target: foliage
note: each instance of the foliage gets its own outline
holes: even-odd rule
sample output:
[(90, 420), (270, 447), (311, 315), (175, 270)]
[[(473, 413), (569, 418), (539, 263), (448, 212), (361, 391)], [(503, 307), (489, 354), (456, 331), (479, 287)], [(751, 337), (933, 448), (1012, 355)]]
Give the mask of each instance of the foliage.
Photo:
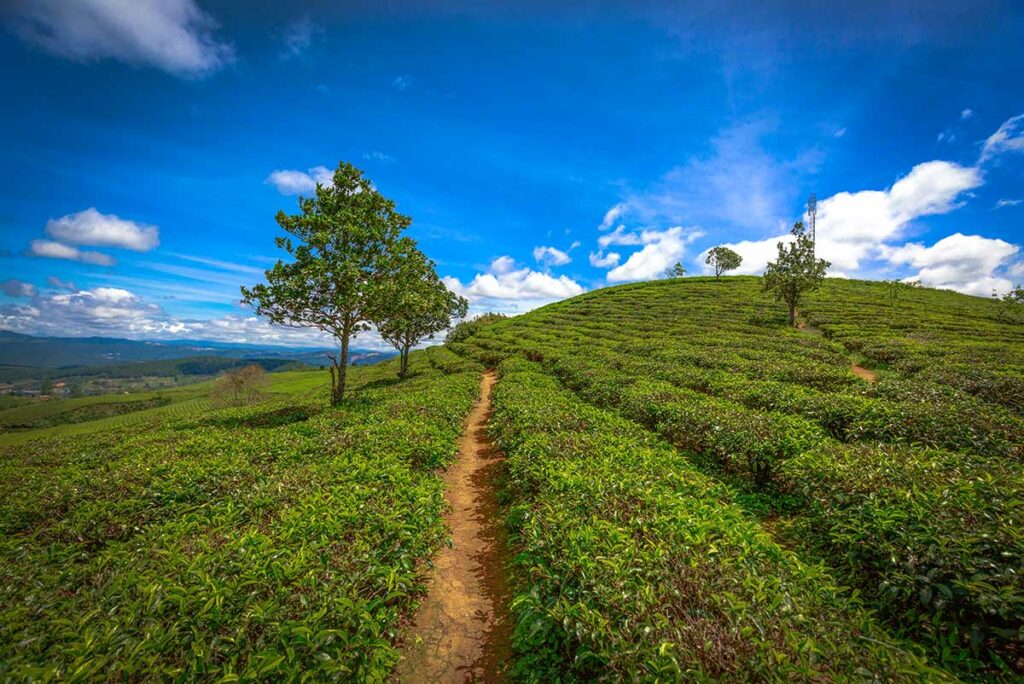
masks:
[(582, 402), (534, 365), (514, 358), (502, 364), (491, 428), (508, 457), (509, 519), (516, 554), (513, 646), (518, 654), (515, 674), (526, 681), (707, 681), (845, 681), (855, 679), (882, 681), (949, 680), (948, 676), (929, 668), (914, 650), (892, 639), (826, 571), (781, 548), (731, 500), (728, 490), (695, 470), (684, 455), (627, 420)]
[(340, 342), (340, 356), (331, 358), (332, 404), (338, 404), (344, 398), (350, 338), (369, 328), (383, 303), (382, 289), (395, 265), (395, 249), (402, 231), (410, 225), (411, 219), (395, 211), (394, 202), (384, 197), (361, 171), (350, 164), (342, 162), (334, 172), (331, 184), (318, 184), (312, 198), (299, 197), (300, 214), (291, 215), (278, 211), (277, 222), (291, 237), (276, 237), (276, 244), (293, 259), (288, 264), (280, 260), (266, 274), (267, 283), (242, 288), (243, 300), (274, 324), (296, 327), (314, 327), (330, 334)]
[(450, 330), (444, 341), (448, 344), (461, 342), (472, 336), (483, 327), (507, 318), (504, 314), (492, 312), (488, 312), (470, 319), (461, 321)]
[[(1024, 320), (1024, 286), (1018, 285), (998, 299), (1001, 304), (997, 314), (997, 320), (1002, 320), (1006, 319), (1019, 321)], [(992, 297), (996, 298), (995, 292)]]
[(921, 286), (920, 281), (909, 281), (892, 279), (883, 281), (886, 287), (887, 296), (891, 307), (895, 308), (902, 294), (908, 291)]
[(716, 280), (725, 272), (739, 268), (742, 262), (742, 257), (730, 248), (723, 246), (717, 246), (710, 249), (706, 258), (705, 263), (714, 267)]
[(423, 594), (427, 562), (445, 541), (443, 484), (436, 471), (453, 457), (464, 418), (478, 395), (480, 366), (439, 348), (412, 354), (409, 378), (395, 382), (395, 362), (352, 370), (352, 397), (341, 410), (328, 408), (310, 373), (280, 374), (271, 389), (286, 392), (255, 406), (215, 410), (195, 409), (147, 429), (121, 429), (0, 448), (0, 679), (7, 681), (99, 680), (262, 681), (384, 681), (397, 659), (397, 632)]
[(267, 374), (260, 366), (252, 364), (243, 367), (229, 370), (224, 373), (215, 381), (211, 391), (211, 398), (215, 406), (243, 406), (255, 403), (260, 399), (268, 382)]
[(669, 279), (680, 278), (684, 277), (686, 274), (686, 270), (678, 260), (676, 263), (665, 271), (664, 277)]
[(396, 251), (396, 264), (381, 289), (382, 299), (387, 303), (383, 311), (376, 316), (376, 327), (382, 338), (398, 349), (400, 355), (399, 376), (403, 377), (407, 374), (410, 349), (451, 325), (452, 320), (466, 316), (468, 303), (465, 299), (449, 291), (437, 275), (432, 262), (408, 241), (404, 248)]
[[(477, 331), (453, 347), (478, 359), (527, 357), (583, 401), (613, 411), (672, 443), (688, 466), (733, 489), (737, 501), (753, 515), (766, 518), (765, 529), (808, 562), (824, 562), (838, 580), (856, 590), (893, 632), (924, 645), (932, 662), (967, 680), (1012, 680), (1023, 671), (1024, 532), (1024, 466), (1024, 331), (996, 320), (998, 302), (925, 288), (906, 289), (900, 303), (900, 317), (891, 317), (886, 284), (830, 279), (803, 300), (800, 313), (824, 335), (765, 325), (759, 321), (771, 304), (758, 278), (736, 277), (723, 282), (700, 277), (620, 286), (583, 295)], [(851, 356), (875, 369), (878, 382), (868, 383), (851, 373)]]
[(788, 243), (778, 242), (778, 257), (776, 262), (769, 262), (764, 275), (764, 288), (766, 292), (772, 292), (776, 300), (785, 302), (788, 307), (790, 324), (795, 326), (796, 310), (802, 296), (820, 287), (830, 263), (815, 256), (815, 246), (813, 240), (808, 236), (802, 223), (798, 221), (791, 232), (795, 239)]

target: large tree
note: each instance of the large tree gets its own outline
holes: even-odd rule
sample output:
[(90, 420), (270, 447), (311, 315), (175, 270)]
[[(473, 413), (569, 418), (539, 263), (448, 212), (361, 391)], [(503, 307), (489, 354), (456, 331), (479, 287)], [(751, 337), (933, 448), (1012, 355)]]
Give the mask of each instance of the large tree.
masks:
[(465, 317), (468, 306), (467, 301), (449, 290), (437, 275), (433, 262), (415, 247), (415, 242), (408, 238), (403, 238), (394, 253), (394, 263), (386, 282), (380, 291), (381, 301), (375, 324), (382, 337), (400, 352), (400, 365), (399, 376), (404, 377), (408, 370), (409, 351), (420, 342), (449, 327), (454, 319)]
[(819, 288), (831, 262), (816, 258), (812, 239), (807, 235), (802, 222), (797, 222), (791, 232), (795, 239), (788, 243), (778, 242), (778, 261), (769, 263), (764, 275), (764, 290), (773, 293), (777, 301), (783, 301), (788, 305), (790, 325), (795, 325), (796, 309), (802, 296), (806, 293)]
[(705, 263), (714, 267), (715, 275), (717, 280), (724, 272), (738, 268), (742, 262), (742, 257), (730, 248), (723, 246), (716, 246), (709, 250)]
[(280, 260), (266, 272), (266, 283), (242, 289), (243, 300), (274, 324), (295, 327), (313, 327), (331, 334), (338, 342), (341, 354), (331, 357), (332, 404), (339, 404), (344, 397), (350, 340), (358, 333), (368, 329), (380, 305), (389, 270), (393, 270), (394, 251), (402, 231), (410, 225), (411, 219), (395, 211), (394, 202), (384, 197), (355, 166), (342, 162), (335, 171), (330, 184), (318, 184), (313, 197), (299, 197), (300, 213), (292, 215), (279, 211), (275, 220), (291, 236), (275, 238), (277, 246), (285, 250), (292, 260), (288, 262)]

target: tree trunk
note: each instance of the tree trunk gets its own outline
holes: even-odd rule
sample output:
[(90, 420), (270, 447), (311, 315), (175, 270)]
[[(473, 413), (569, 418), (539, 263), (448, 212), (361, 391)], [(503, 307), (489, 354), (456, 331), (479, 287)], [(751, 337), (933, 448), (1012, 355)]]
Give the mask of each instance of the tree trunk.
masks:
[(337, 378), (332, 396), (332, 404), (337, 405), (343, 402), (346, 385), (346, 379), (349, 356), (349, 334), (344, 334), (341, 339), (341, 347), (340, 360), (337, 370)]
[(400, 364), (399, 377), (403, 378), (407, 375), (408, 369), (409, 350), (409, 346), (405, 345), (400, 350)]
[(795, 326), (796, 324), (795, 318), (796, 314), (795, 302), (789, 302), (789, 321), (791, 326)]

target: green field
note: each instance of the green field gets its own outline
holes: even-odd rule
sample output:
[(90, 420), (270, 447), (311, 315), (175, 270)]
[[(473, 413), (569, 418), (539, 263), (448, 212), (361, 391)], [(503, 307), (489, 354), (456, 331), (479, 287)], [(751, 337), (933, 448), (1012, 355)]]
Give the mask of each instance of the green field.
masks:
[(442, 466), (450, 462), (485, 366), (499, 369), (489, 432), (508, 457), (498, 486), (511, 537), (512, 674), (525, 681), (978, 681), (1020, 681), (1024, 668), (1024, 325), (998, 320), (994, 301), (917, 288), (890, 302), (885, 284), (831, 279), (801, 307), (799, 331), (752, 277), (678, 279), (603, 289), (482, 327), (466, 340), (412, 354), (412, 376), (398, 381), (394, 361), (352, 370), (353, 398), (330, 409), (324, 372), (276, 372), (265, 400), (248, 408), (212, 409), (206, 384), (161, 392), (20, 405), (0, 412), (0, 680), (384, 680), (398, 658), (401, 631), (422, 595), (429, 561), (444, 542)]

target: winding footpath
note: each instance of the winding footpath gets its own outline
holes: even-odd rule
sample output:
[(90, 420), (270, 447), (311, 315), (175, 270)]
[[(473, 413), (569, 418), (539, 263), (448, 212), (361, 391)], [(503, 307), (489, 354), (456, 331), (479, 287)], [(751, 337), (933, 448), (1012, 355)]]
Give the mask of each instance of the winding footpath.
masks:
[(482, 375), (480, 397), (467, 419), (457, 459), (445, 475), (446, 495), (450, 508), (446, 521), (452, 535), (452, 544), (442, 549), (435, 561), (428, 595), (421, 604), (413, 626), (406, 632), (402, 655), (393, 677), (396, 682), (501, 682), (509, 654), (508, 596), (505, 583), (506, 547), (504, 524), (495, 496), (495, 478), (503, 456), (488, 438), (486, 427), (491, 411), (490, 393), (498, 375), (492, 370)]

